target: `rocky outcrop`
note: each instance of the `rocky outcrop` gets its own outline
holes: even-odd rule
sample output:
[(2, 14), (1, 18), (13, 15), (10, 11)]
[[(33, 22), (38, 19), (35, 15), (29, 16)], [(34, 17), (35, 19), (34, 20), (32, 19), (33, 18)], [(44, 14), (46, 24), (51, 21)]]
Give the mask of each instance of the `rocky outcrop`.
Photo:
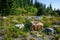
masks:
[(44, 29), (43, 28), (43, 23), (36, 21), (31, 21), (30, 30), (35, 31)]

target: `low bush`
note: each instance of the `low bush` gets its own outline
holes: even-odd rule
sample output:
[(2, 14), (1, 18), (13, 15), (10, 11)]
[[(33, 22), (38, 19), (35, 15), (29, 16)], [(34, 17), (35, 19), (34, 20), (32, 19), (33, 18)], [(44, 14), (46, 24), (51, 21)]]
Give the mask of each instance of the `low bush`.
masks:
[(23, 33), (23, 37), (28, 37), (29, 35), (29, 33), (25, 33), (27, 32)]
[(33, 32), (35, 31), (31, 32), (32, 35), (36, 35), (37, 33), (38, 32)]
[(30, 38), (30, 40), (36, 40), (34, 38)]
[(9, 26), (11, 27), (6, 27), (5, 30), (4, 35), (4, 39), (9, 40), (11, 38), (12, 40), (13, 36), (15, 38), (20, 37), (20, 30), (17, 28), (13, 26)]
[(56, 32), (60, 34), (60, 28), (53, 28), (57, 31)]
[(30, 30), (30, 24), (31, 20), (26, 20), (25, 25), (25, 30), (28, 31)]
[(57, 40), (59, 40), (60, 36), (60, 34), (54, 38)]
[(24, 38), (23, 38), (20, 40), (28, 40)]

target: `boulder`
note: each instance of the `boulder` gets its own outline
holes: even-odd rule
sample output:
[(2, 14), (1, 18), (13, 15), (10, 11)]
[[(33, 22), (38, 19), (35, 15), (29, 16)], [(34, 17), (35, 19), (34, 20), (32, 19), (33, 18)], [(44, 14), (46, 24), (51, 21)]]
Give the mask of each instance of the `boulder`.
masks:
[(21, 29), (23, 26), (24, 28), (24, 24), (16, 24), (15, 26)]
[(41, 22), (35, 21), (31, 21), (30, 30), (42, 30), (43, 28), (43, 23)]

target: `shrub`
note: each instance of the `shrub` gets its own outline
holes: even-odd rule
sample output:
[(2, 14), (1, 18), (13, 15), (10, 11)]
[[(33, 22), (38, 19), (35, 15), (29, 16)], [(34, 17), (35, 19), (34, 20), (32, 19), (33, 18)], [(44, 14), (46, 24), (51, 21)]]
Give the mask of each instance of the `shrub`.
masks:
[(43, 40), (48, 40), (48, 38), (47, 37), (43, 37)]
[(4, 37), (4, 40), (13, 40), (12, 37), (8, 37), (6, 34)]
[[(3, 26), (4, 26), (4, 22), (7, 26), (14, 25), (15, 27), (15, 24), (21, 24), (25, 22), (25, 16), (19, 16), (21, 15), (17, 16), (13, 15), (14, 16), (6, 16), (8, 17), (4, 18), (4, 21), (1, 21), (0, 25)], [(22, 20), (22, 21), (21, 22), (21, 20)]]
[(30, 29), (30, 24), (31, 20), (26, 20), (25, 25), (26, 32), (27, 31), (31, 30)]
[(60, 28), (54, 28), (58, 34), (59, 32), (60, 34)]
[(25, 33), (27, 32), (23, 33), (23, 37), (28, 37), (29, 35), (29, 33)]
[(28, 40), (24, 38), (22, 39), (20, 40)]
[(37, 8), (35, 8), (32, 6), (31, 6), (26, 9), (28, 13), (28, 15), (36, 15), (37, 11)]
[(42, 21), (43, 19), (42, 23), (43, 21), (44, 27), (51, 27), (52, 22), (50, 20), (48, 17), (49, 16), (43, 16)]
[(30, 38), (30, 40), (36, 40), (34, 38)]
[(4, 40), (12, 40), (12, 33), (7, 29), (5, 29), (4, 36)]
[(44, 22), (44, 27), (47, 28), (47, 27), (51, 27), (51, 24), (47, 22), (45, 24)]
[(19, 8), (12, 8), (11, 11), (11, 15), (21, 15), (26, 14), (27, 11), (23, 8), (17, 7)]
[(59, 40), (60, 36), (60, 34), (54, 38), (57, 40)]
[(17, 28), (13, 26), (12, 26), (5, 28), (5, 32), (4, 35), (6, 35), (6, 38), (11, 37), (19, 37), (20, 35), (20, 30)]
[(33, 32), (35, 31), (31, 32), (32, 35), (36, 35), (37, 33), (38, 32)]

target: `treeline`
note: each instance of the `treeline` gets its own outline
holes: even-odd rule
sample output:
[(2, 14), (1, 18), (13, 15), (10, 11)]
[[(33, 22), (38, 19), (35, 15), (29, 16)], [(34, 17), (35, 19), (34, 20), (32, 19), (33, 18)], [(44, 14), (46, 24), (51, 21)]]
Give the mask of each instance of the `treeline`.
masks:
[[(59, 16), (60, 15), (60, 10), (53, 10), (51, 4), (46, 8), (46, 5), (39, 2), (37, 2), (37, 0), (0, 0), (0, 15), (2, 15), (2, 16), (7, 16), (7, 15), (30, 15), (31, 16), (32, 15), (32, 16), (40, 16), (40, 15), (51, 15), (51, 16)], [(34, 1), (35, 1), (35, 2)], [(34, 3), (33, 2), (34, 2)]]

